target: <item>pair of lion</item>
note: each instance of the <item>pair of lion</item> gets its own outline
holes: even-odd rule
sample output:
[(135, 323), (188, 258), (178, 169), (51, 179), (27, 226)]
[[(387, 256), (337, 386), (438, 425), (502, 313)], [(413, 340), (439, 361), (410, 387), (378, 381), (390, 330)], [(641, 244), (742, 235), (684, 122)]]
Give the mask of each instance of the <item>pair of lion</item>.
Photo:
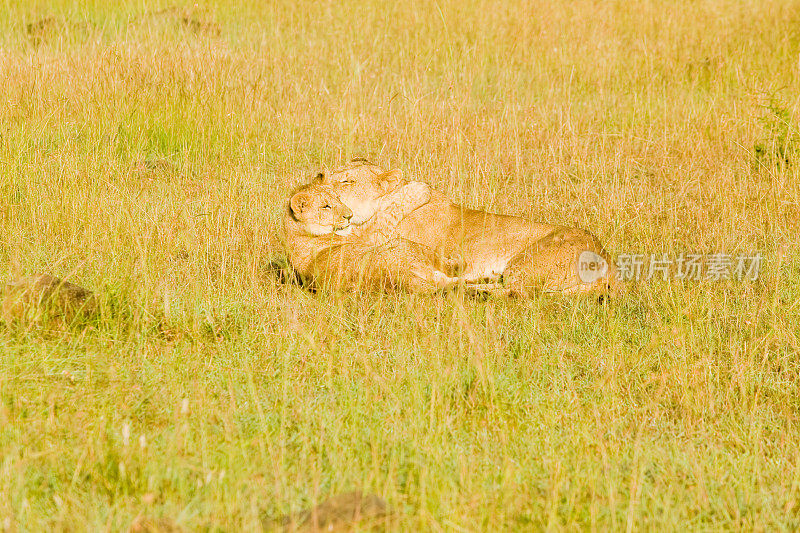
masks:
[[(389, 291), (432, 292), (462, 286), (469, 291), (499, 295), (527, 296), (539, 292), (582, 293), (604, 294), (614, 287), (616, 278), (613, 264), (595, 236), (582, 229), (531, 222), (523, 218), (489, 213), (460, 206), (425, 183), (404, 180), (401, 170), (388, 171), (365, 161), (355, 161), (348, 166), (320, 174), (310, 183), (295, 190), (289, 199), (284, 216), (284, 235), (289, 261), (300, 277), (318, 287), (336, 290), (374, 288)], [(579, 261), (587, 253), (598, 261), (604, 269), (601, 276), (583, 276), (578, 267)]]

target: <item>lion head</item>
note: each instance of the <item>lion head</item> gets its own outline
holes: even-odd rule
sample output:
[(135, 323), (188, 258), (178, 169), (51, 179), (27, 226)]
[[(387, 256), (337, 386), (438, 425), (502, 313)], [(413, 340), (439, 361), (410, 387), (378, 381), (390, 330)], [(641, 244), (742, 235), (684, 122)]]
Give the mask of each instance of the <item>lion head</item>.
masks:
[(352, 210), (353, 214), (351, 222), (355, 224), (361, 224), (370, 219), (378, 209), (378, 199), (388, 193), (393, 191), (405, 183), (402, 171), (398, 169), (387, 171), (378, 166), (362, 160), (357, 160), (349, 165), (318, 174), (315, 183), (331, 187), (341, 201)]
[(353, 216), (353, 211), (341, 202), (334, 190), (329, 186), (318, 183), (313, 183), (299, 187), (290, 198), (288, 207), (289, 215), (295, 226), (300, 228), (309, 235), (324, 235), (333, 233), (344, 236), (349, 235), (352, 231), (351, 220)]

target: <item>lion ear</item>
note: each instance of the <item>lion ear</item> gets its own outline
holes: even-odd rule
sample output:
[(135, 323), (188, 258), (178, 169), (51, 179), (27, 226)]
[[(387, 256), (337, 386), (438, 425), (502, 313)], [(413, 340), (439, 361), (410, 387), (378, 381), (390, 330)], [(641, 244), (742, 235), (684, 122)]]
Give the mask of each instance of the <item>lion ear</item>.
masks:
[(319, 172), (315, 177), (312, 182), (314, 183), (321, 184), (329, 184), (330, 182), (329, 178), (326, 172)]
[(403, 172), (399, 169), (394, 169), (377, 176), (376, 177), (377, 182), (379, 183), (382, 189), (386, 192), (393, 190), (398, 186), (403, 177)]
[(301, 191), (292, 196), (290, 200), (290, 208), (295, 215), (302, 213), (306, 209), (310, 202), (311, 198), (309, 194), (305, 192)]

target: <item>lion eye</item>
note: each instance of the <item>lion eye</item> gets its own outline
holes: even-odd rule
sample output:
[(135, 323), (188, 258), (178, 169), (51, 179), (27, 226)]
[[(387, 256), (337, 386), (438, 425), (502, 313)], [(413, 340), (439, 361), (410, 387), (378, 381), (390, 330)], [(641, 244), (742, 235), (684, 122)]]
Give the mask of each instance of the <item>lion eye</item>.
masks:
[(331, 206), (326, 204), (324, 207), (323, 205), (323, 209), (331, 209)]

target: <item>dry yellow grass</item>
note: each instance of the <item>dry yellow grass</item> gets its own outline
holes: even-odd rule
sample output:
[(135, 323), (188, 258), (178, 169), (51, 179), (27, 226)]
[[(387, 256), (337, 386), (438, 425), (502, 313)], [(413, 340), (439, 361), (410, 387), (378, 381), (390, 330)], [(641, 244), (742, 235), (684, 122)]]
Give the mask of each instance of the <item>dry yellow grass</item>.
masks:
[[(41, 2), (7, 4), (0, 19), (0, 278), (45, 271), (97, 291), (103, 316), (91, 325), (50, 331), (32, 325), (0, 326), (0, 530), (124, 530), (144, 516), (188, 529), (248, 530), (336, 494), (357, 489), (382, 495), (394, 511), (391, 527), (401, 530), (650, 529), (800, 529), (800, 404), (798, 348), (800, 309), (800, 139), (797, 132), (800, 77), (800, 3), (795, 1), (611, 2), (438, 2), (192, 4)], [(374, 295), (312, 295), (277, 282), (266, 266), (281, 250), (275, 236), (285, 193), (319, 167), (363, 155), (431, 183), (466, 205), (588, 228), (614, 253), (761, 252), (767, 260), (757, 283), (643, 282), (606, 307), (572, 300), (490, 301)]]

